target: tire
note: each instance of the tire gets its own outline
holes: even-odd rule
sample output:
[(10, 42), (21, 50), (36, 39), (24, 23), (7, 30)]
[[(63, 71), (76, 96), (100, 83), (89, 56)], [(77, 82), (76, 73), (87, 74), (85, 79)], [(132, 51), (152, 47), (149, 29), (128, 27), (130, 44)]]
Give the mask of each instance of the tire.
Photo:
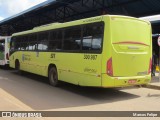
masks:
[(50, 84), (50, 85), (54, 86), (58, 86), (58, 82), (59, 84), (58, 79), (57, 69), (55, 67), (51, 67), (49, 70), (48, 76)]

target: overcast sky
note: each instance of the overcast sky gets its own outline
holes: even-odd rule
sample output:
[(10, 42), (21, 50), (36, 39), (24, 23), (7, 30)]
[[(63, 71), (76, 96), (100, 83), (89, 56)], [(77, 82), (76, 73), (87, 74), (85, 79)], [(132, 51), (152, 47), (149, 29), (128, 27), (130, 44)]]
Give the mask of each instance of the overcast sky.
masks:
[(0, 20), (2, 20), (16, 14), (21, 12), (29, 8), (45, 1), (47, 0), (0, 0)]

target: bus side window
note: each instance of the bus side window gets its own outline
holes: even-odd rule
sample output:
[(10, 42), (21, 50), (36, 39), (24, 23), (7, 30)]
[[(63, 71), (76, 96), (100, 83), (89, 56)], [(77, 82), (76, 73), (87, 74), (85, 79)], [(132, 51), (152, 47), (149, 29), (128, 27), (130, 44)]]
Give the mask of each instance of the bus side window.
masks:
[(50, 31), (49, 41), (48, 48), (50, 50), (56, 50), (57, 48), (57, 44), (55, 43), (59, 41), (56, 41), (56, 34), (57, 32), (53, 30), (54, 31)]
[(91, 48), (92, 36), (85, 36), (87, 37), (83, 37), (82, 50), (91, 50)]
[(49, 45), (48, 43), (48, 50), (53, 51), (58, 51), (62, 49), (62, 37), (63, 33), (62, 35), (62, 30), (52, 30), (54, 31), (50, 31), (49, 43), (48, 41)]
[(94, 23), (86, 25), (83, 27), (83, 37), (82, 46), (82, 50), (93, 51), (98, 51), (96, 50), (100, 51), (101, 50), (103, 35), (103, 24), (101, 23)]
[(73, 51), (78, 50), (80, 50), (81, 46), (81, 26), (78, 26), (74, 27), (66, 28), (64, 34), (64, 48), (63, 46), (64, 50), (75, 50)]
[(33, 50), (33, 51), (37, 49), (36, 45), (37, 47), (37, 35), (38, 34), (34, 33), (30, 35), (28, 41), (28, 50)]
[(58, 30), (57, 33), (56, 37), (57, 35), (56, 40), (57, 41), (58, 41), (57, 47), (56, 50), (62, 50), (62, 44), (63, 32), (62, 30)]
[(21, 50), (27, 50), (28, 42), (28, 36), (22, 36), (21, 43)]
[(19, 36), (20, 37), (16, 37), (16, 39), (14, 41), (14, 50), (20, 50), (21, 48), (21, 42), (20, 44), (21, 40), (21, 37)]
[(49, 32), (40, 32), (42, 33), (38, 33), (38, 50), (48, 50), (48, 40)]
[(15, 38), (13, 38), (15, 37), (11, 38), (10, 47), (10, 51), (14, 51), (14, 46), (15, 48), (14, 41)]

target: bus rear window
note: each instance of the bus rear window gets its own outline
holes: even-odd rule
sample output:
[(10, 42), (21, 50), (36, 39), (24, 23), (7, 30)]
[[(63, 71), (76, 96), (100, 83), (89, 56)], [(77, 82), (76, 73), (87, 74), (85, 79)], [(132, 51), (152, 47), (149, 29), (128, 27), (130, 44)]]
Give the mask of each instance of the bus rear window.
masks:
[(112, 21), (112, 43), (139, 43), (147, 45), (150, 45), (151, 43), (150, 39), (147, 38), (150, 38), (151, 31), (149, 30), (150, 28), (148, 24), (146, 22), (129, 19), (122, 18), (118, 18)]

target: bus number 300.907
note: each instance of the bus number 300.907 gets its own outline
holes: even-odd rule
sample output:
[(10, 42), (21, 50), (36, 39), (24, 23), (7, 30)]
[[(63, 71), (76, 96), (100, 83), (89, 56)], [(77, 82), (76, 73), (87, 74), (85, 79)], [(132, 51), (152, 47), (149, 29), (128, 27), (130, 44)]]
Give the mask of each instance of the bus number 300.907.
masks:
[(97, 59), (97, 55), (94, 55), (84, 54), (84, 59), (92, 60), (96, 60)]

